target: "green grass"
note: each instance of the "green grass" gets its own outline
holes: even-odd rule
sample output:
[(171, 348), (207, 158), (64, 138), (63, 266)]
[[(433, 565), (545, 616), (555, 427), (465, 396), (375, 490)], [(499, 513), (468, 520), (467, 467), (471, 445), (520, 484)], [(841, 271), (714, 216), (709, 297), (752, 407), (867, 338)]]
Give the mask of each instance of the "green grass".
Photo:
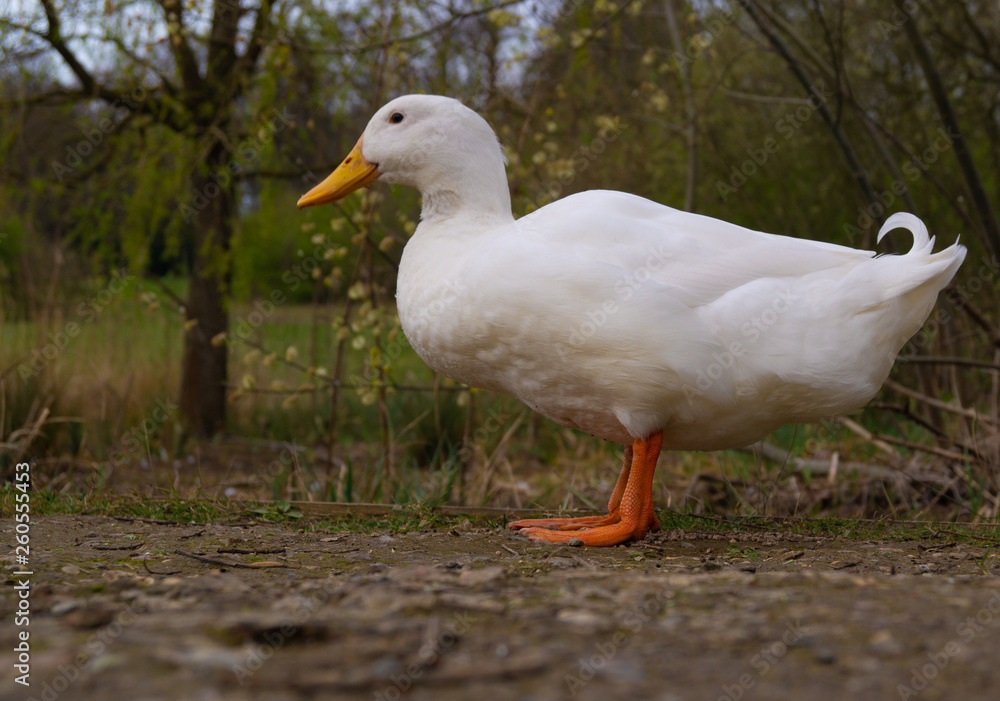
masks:
[[(267, 502), (243, 502), (220, 500), (155, 499), (137, 496), (105, 495), (85, 499), (63, 494), (31, 493), (31, 514), (36, 519), (55, 514), (80, 514), (149, 519), (181, 523), (224, 523), (252, 521), (289, 524), (310, 531), (348, 531), (362, 533), (404, 533), (435, 528), (450, 528), (467, 523), (491, 529), (504, 528), (506, 520), (437, 513), (428, 505), (397, 506), (379, 515), (312, 516), (304, 514), (287, 501)], [(941, 541), (993, 546), (1000, 545), (1000, 524), (943, 523), (884, 519), (786, 518), (701, 516), (661, 509), (657, 513), (664, 530), (683, 530), (696, 539), (698, 533), (732, 534), (750, 531), (829, 538), (841, 541)], [(0, 486), (0, 511), (13, 514), (16, 491), (10, 483)], [(730, 546), (732, 555), (754, 559), (758, 554), (750, 547)]]
[[(0, 321), (0, 373), (25, 357), (38, 359), (23, 372), (14, 369), (0, 389), (6, 395), (0, 439), (25, 425), (39, 411), (38, 400), (47, 405), (50, 417), (61, 417), (36, 439), (34, 454), (83, 456), (102, 460), (132, 429), (139, 429), (154, 412), (158, 399), (178, 400), (184, 332), (183, 318), (159, 286), (136, 280), (112, 298), (99, 314), (81, 316), (72, 308), (47, 323)], [(229, 344), (229, 373), (232, 390), (227, 429), (232, 434), (311, 445), (327, 439), (331, 405), (330, 384), (320, 376), (333, 374), (338, 331), (331, 322), (343, 313), (343, 307), (279, 306), (249, 338), (264, 351), (233, 338)], [(466, 413), (454, 383), (444, 381), (436, 412), (428, 411), (430, 392), (387, 390), (386, 411), (392, 440), (409, 448), (417, 462), (423, 464), (436, 452), (444, 455), (460, 441)], [(350, 332), (344, 347), (343, 386), (338, 403), (338, 442), (343, 445), (376, 444), (382, 439), (376, 395), (363, 396), (354, 389), (358, 384), (370, 390), (364, 374), (374, 340), (371, 324), (362, 323)], [(388, 363), (387, 382), (408, 387), (431, 387), (435, 376), (399, 335)], [(141, 434), (153, 452), (162, 445), (170, 454), (177, 453), (178, 416), (171, 416), (169, 421)], [(233, 325), (253, 311), (252, 303), (232, 308)], [(391, 307), (379, 313), (384, 329), (395, 315)], [(302, 370), (285, 361), (287, 356), (308, 370)], [(490, 396), (489, 402), (505, 403), (505, 399)], [(34, 353), (43, 350), (50, 358)], [(383, 332), (383, 345), (390, 347)]]

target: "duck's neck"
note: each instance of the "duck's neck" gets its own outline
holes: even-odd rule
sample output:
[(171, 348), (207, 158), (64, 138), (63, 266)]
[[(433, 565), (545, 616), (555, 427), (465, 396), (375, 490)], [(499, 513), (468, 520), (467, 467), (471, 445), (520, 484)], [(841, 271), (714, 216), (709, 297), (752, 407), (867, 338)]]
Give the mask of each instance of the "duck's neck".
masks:
[(469, 162), (465, 167), (457, 168), (430, 180), (429, 184), (419, 188), (423, 199), (421, 217), (422, 222), (433, 223), (451, 219), (466, 218), (488, 224), (498, 224), (513, 221), (510, 194), (502, 160), (492, 158)]

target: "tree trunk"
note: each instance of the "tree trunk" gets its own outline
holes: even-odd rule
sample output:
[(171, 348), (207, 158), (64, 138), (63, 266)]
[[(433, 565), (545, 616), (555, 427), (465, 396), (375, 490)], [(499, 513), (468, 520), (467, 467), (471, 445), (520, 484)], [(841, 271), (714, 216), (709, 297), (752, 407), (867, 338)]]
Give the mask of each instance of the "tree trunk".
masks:
[(231, 276), (230, 247), (232, 237), (235, 191), (233, 179), (225, 166), (227, 153), (222, 143), (216, 142), (212, 146), (206, 159), (207, 170), (194, 176), (190, 223), (194, 230), (192, 237), (194, 241), (189, 296), (186, 311), (186, 330), (182, 366), (180, 409), (189, 435), (197, 437), (210, 437), (224, 428), (226, 409), (227, 343), (212, 340), (228, 331), (228, 294)]
[[(173, 84), (164, 78), (166, 99), (150, 90), (135, 108), (178, 133), (207, 144), (203, 167), (193, 175), (191, 198), (180, 206), (192, 247), (190, 292), (186, 310), (185, 338), (182, 365), (180, 408), (188, 435), (207, 438), (224, 428), (226, 408), (227, 348), (224, 342), (228, 327), (228, 298), (231, 274), (230, 253), (235, 211), (235, 174), (227, 167), (229, 154), (225, 146), (232, 108), (250, 83), (262, 52), (274, 39), (271, 33), (272, 0), (261, 0), (257, 6), (243, 5), (237, 0), (213, 0), (212, 21), (205, 52), (191, 42), (197, 39), (186, 24), (189, 3), (178, 0), (159, 0), (176, 69)], [(61, 57), (80, 83), (80, 91), (67, 93), (80, 100), (101, 99), (111, 105), (132, 104), (130, 94), (100, 83), (74, 53), (61, 33), (60, 13), (54, 0), (40, 0), (49, 28), (41, 35)], [(255, 14), (249, 38), (239, 40), (240, 21)], [(235, 50), (240, 42), (247, 46), (242, 56)], [(129, 60), (137, 60), (120, 46)], [(204, 57), (204, 78), (199, 58)]]

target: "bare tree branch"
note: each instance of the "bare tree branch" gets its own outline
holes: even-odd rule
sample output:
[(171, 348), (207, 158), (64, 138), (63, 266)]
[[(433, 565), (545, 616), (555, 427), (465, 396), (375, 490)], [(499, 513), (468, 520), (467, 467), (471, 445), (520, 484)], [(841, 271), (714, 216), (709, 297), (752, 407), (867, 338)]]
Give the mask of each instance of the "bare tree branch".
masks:
[[(827, 36), (827, 42), (834, 59), (833, 65), (828, 64), (801, 35), (797, 30), (780, 15), (763, 5), (758, 5), (758, 9), (775, 25), (779, 27), (812, 61), (813, 67), (837, 88), (838, 94), (866, 124), (875, 145), (894, 180), (904, 184), (902, 196), (909, 210), (916, 213), (917, 207), (896, 162), (886, 148), (885, 139), (889, 138), (905, 155), (927, 174), (927, 170), (919, 159), (915, 158), (909, 150), (859, 104), (847, 79), (847, 75), (841, 68), (841, 62), (837, 57), (843, 54), (837, 52), (820, 7), (817, 3), (813, 11), (818, 14)], [(961, 215), (965, 212), (934, 176), (929, 179), (949, 200)]]
[(182, 84), (187, 91), (200, 92), (204, 89), (204, 81), (199, 70), (197, 60), (191, 47), (186, 38), (186, 27), (182, 0), (159, 0), (165, 16), (170, 48), (175, 60)]
[(80, 82), (82, 92), (97, 97), (98, 95), (97, 85), (94, 79), (69, 48), (62, 37), (60, 20), (51, 0), (41, 0), (48, 24), (48, 28), (43, 36), (62, 58)]
[[(174, 108), (154, 95), (147, 94), (143, 101), (134, 101), (126, 91), (110, 88), (97, 82), (69, 47), (61, 33), (61, 23), (57, 12), (51, 0), (41, 0), (46, 16), (48, 29), (41, 35), (60, 56), (74, 74), (81, 86), (80, 91), (51, 91), (45, 94), (45, 98), (59, 97), (98, 98), (111, 105), (127, 105), (130, 109), (150, 114), (158, 121), (178, 131), (184, 128), (187, 120)], [(25, 98), (14, 101), (18, 104), (43, 101), (36, 98)]]
[[(697, 111), (693, 89), (690, 62), (686, 61), (680, 61), (680, 73), (685, 103), (686, 125), (684, 132), (687, 139), (687, 180), (685, 192), (685, 210), (691, 212), (695, 211), (696, 180), (697, 176)], [(664, 7), (671, 40), (677, 52), (683, 55), (684, 49), (678, 27), (674, 5), (674, 0), (664, 0)]]
[(981, 179), (945, 87), (927, 45), (920, 32), (914, 16), (910, 15), (903, 25), (925, 77), (932, 97), (951, 140), (954, 153), (967, 184), (973, 204), (979, 218), (984, 241), (994, 254), (1000, 255), (1000, 226)]
[(120, 37), (109, 34), (101, 37), (102, 40), (107, 41), (115, 45), (119, 51), (137, 65), (143, 67), (151, 73), (155, 74), (165, 92), (173, 96), (177, 96), (177, 87), (151, 62), (138, 55), (128, 47)]
[[(497, 10), (503, 9), (524, 3), (527, 0), (503, 0), (500, 2), (473, 10), (458, 12), (453, 8), (449, 8), (449, 16), (437, 24), (405, 36), (392, 38), (385, 37), (380, 41), (375, 41), (361, 46), (353, 45), (345, 47), (324, 47), (295, 45), (297, 50), (309, 53), (332, 55), (358, 54), (370, 51), (383, 51), (388, 48), (420, 40), (449, 29), (456, 24), (464, 20), (481, 16)], [(627, 9), (629, 4), (625, 3), (612, 14), (616, 15)]]
[[(875, 202), (877, 197), (866, 172), (849, 139), (837, 122), (823, 99), (817, 98), (814, 103), (821, 116), (828, 126), (848, 162), (849, 167), (867, 202)], [(815, 88), (802, 65), (774, 29), (769, 26), (758, 10), (756, 0), (738, 0), (739, 4), (744, 8), (775, 49), (785, 60), (793, 74), (807, 92), (811, 94), (815, 92)]]
[[(267, 43), (265, 39), (271, 27), (272, 10), (273, 6), (271, 0), (261, 0), (261, 4), (258, 10), (247, 48), (240, 60), (239, 72), (245, 77), (249, 75), (256, 66), (264, 47)], [(274, 6), (279, 3), (275, 1)]]

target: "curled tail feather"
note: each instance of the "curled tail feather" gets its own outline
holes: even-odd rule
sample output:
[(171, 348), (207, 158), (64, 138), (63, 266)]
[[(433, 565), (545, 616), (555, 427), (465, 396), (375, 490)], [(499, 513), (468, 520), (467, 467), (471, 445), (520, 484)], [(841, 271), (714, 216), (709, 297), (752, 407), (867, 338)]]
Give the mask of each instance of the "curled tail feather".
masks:
[(929, 255), (933, 249), (935, 238), (929, 236), (927, 228), (921, 219), (910, 213), (898, 212), (887, 218), (877, 236), (877, 242), (881, 241), (884, 236), (891, 231), (898, 228), (904, 228), (910, 231), (913, 236), (913, 245), (910, 252)]
[(910, 251), (903, 256), (881, 255), (876, 258), (882, 262), (887, 295), (930, 295), (926, 301), (916, 306), (931, 305), (938, 292), (948, 284), (965, 258), (966, 248), (957, 242), (938, 253), (933, 253), (935, 238), (928, 235), (927, 226), (918, 218), (910, 213), (894, 213), (885, 222), (878, 233), (878, 242), (889, 232), (897, 228), (905, 228), (912, 233), (914, 242)]

